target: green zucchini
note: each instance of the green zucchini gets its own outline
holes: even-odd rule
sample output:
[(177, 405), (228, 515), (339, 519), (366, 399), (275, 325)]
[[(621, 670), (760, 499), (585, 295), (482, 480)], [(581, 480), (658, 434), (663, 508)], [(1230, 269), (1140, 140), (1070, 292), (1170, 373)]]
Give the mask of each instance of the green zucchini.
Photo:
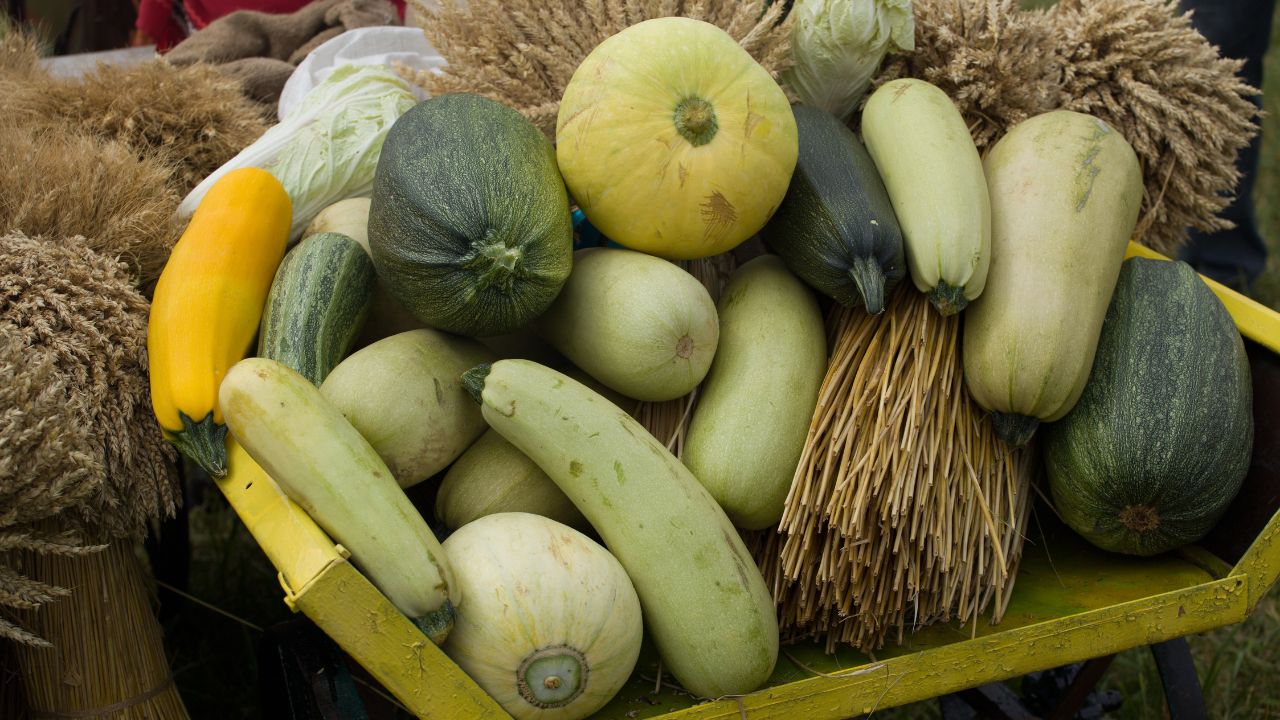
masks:
[(460, 374), (477, 363), (491, 361), (495, 357), (476, 340), (452, 336), (430, 329), (420, 329), (394, 335), (374, 343), (352, 354), (330, 373), (319, 390), (371, 444), (403, 489), (412, 486), (443, 470), (484, 432), (485, 422), (462, 388)]
[(228, 428), (242, 447), (333, 539), (351, 552), (352, 560), (398, 609), (415, 622), (432, 641), (442, 643), (453, 623), (454, 607), (462, 602), (444, 551), (426, 524), (374, 450), (308, 380), (281, 363), (265, 358), (248, 358), (231, 367), (220, 385), (219, 400)]
[(761, 234), (769, 247), (783, 259), (790, 270), (807, 283), (846, 307), (864, 307), (869, 314), (882, 313), (886, 296), (906, 274), (902, 234), (887, 192), (870, 156), (854, 134), (845, 125), (824, 110), (797, 105), (793, 109), (799, 136), (799, 158), (784, 200)]
[(767, 680), (776, 662), (779, 637), (774, 605), (761, 574), (732, 524), (712, 497), (674, 456), (623, 410), (566, 375), (525, 360), (501, 360), (490, 366), (479, 366), (465, 375), (466, 386), (481, 403), (486, 422), (505, 438), (536, 462), (575, 504), (597, 530), (637, 587), (647, 626), (668, 670), (690, 693), (710, 697), (751, 692)]
[(518, 112), (496, 101), (458, 92), (423, 101), (399, 118), (388, 132), (375, 172), (368, 228), (371, 253), (382, 284), (419, 320), (430, 327), (473, 337), (504, 334), (525, 326), (549, 307), (571, 271), (572, 227), (567, 194), (550, 141)]
[(1090, 379), (1072, 412), (1046, 428), (1045, 448), (1048, 477), (1057, 512), (1067, 524), (1102, 549), (1141, 556), (1153, 555), (1199, 540), (1213, 527), (1236, 495), (1249, 468), (1254, 430), (1249, 364), (1239, 332), (1221, 302), (1187, 264), (1134, 257), (1124, 263), (1102, 329)]
[(369, 310), (374, 280), (374, 269), (366, 253), (353, 239), (345, 235), (329, 232), (306, 237), (286, 254), (275, 275), (262, 317), (259, 335), (258, 356), (276, 360), (297, 371), (318, 386), (329, 373), (346, 355), (359, 335)]
[(661, 402), (686, 395), (703, 380), (715, 355), (719, 333), (714, 303), (705, 287), (687, 271), (666, 260), (630, 250), (591, 247), (575, 253), (575, 270), (554, 304), (534, 325), (538, 334), (574, 364), (605, 385), (632, 399)]
[(787, 270), (778, 257), (766, 254), (737, 268), (724, 290), (717, 308), (720, 322), (720, 345), (691, 419), (682, 460), (739, 528), (763, 529), (777, 524), (801, 455), (827, 363), (824, 322), (813, 293)]
[(995, 432), (1014, 447), (1028, 442), (1040, 421), (1051, 422), (1063, 417), (1075, 405), (1089, 377), (1101, 327), (1136, 222), (1143, 193), (1142, 172), (1134, 151), (1122, 136), (1100, 119), (1076, 112), (1054, 110), (1019, 123), (989, 150), (983, 162), (992, 210), (992, 259), (984, 292), (967, 308), (963, 331), (964, 376), (969, 393), (980, 406), (992, 412)]

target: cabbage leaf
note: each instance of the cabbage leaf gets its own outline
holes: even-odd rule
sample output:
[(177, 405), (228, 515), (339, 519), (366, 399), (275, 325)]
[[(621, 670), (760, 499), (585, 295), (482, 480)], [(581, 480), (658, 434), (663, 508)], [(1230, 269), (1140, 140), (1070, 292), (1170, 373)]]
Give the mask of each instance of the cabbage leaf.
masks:
[(179, 205), (178, 215), (188, 218), (212, 185), (227, 172), (241, 167), (257, 167), (268, 170), (280, 181), (292, 201), (291, 239), (297, 239), (302, 231), (323, 208), (345, 198), (369, 194), (382, 145), (392, 124), (417, 102), (407, 83), (387, 67), (349, 64), (337, 67), (329, 77), (309, 91), (295, 110), (195, 187)]
[(893, 48), (913, 51), (915, 31), (911, 0), (797, 0), (791, 12), (794, 17), (792, 36), (792, 53), (795, 64), (782, 77), (804, 104), (822, 108), (846, 122), (866, 92), (885, 55)]

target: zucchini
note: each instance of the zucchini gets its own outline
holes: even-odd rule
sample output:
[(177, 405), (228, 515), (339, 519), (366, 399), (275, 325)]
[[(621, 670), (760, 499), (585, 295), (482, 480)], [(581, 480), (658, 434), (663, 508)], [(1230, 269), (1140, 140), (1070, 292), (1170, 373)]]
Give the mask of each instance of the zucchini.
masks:
[(286, 254), (275, 275), (263, 314), (259, 335), (258, 356), (276, 360), (297, 371), (318, 386), (346, 355), (359, 335), (370, 306), (374, 279), (373, 263), (357, 242), (345, 235), (330, 232), (307, 237)]
[(886, 296), (906, 274), (902, 236), (889, 196), (870, 156), (852, 132), (831, 114), (817, 108), (796, 105), (793, 109), (799, 135), (799, 157), (784, 200), (761, 233), (768, 246), (783, 259), (789, 269), (808, 284), (846, 307), (864, 307), (869, 314), (883, 312)]
[(924, 80), (904, 78), (888, 82), (871, 95), (861, 116), (861, 129), (866, 146), (883, 180), (902, 232), (913, 283), (945, 317), (960, 311), (984, 290), (991, 257), (990, 203), (982, 163), (968, 129), (956, 106), (942, 90)]
[(410, 487), (443, 470), (483, 433), (486, 426), (481, 416), (462, 388), (460, 374), (475, 364), (492, 360), (494, 356), (476, 341), (424, 328), (394, 335), (359, 350), (341, 363), (321, 385), (320, 391), (371, 444), (402, 488)]
[(739, 528), (762, 529), (778, 524), (801, 455), (827, 363), (824, 322), (813, 293), (787, 270), (778, 257), (766, 254), (747, 263), (734, 272), (719, 301), (720, 345), (691, 419), (682, 460)]
[(525, 360), (501, 360), (490, 366), (479, 366), (464, 375), (468, 390), (480, 401), (486, 422), (541, 467), (592, 523), (636, 586), (648, 628), (667, 668), (689, 692), (708, 697), (751, 692), (767, 680), (777, 659), (779, 637), (773, 602), (761, 574), (737, 532), (715, 500), (665, 447), (624, 411), (570, 377)]
[(574, 254), (575, 269), (554, 304), (534, 325), (539, 335), (583, 371), (619, 393), (638, 400), (663, 401), (685, 396), (703, 380), (715, 355), (719, 333), (714, 303), (705, 287), (687, 271), (666, 260), (630, 250), (589, 247)]
[(590, 525), (572, 502), (534, 462), (490, 428), (454, 462), (441, 482), (435, 504), (435, 515), (448, 529), (455, 530), (481, 517), (504, 512), (519, 512), (533, 514), (548, 518), (582, 531), (589, 531)]
[(231, 367), (220, 386), (219, 399), (227, 425), (237, 442), (323, 530), (352, 553), (352, 560), (401, 612), (411, 619), (433, 642), (442, 643), (453, 624), (454, 607), (463, 601), (452, 578), (448, 561), (439, 543), (375, 451), (308, 380), (279, 362), (264, 358), (248, 358)]
[(992, 210), (992, 260), (984, 293), (967, 309), (963, 332), (964, 375), (968, 391), (980, 406), (991, 412), (995, 433), (1015, 447), (1027, 443), (1040, 421), (1053, 422), (1072, 410), (1088, 380), (1101, 329), (1130, 237), (1134, 231), (1143, 194), (1142, 172), (1135, 153), (1122, 136), (1100, 119), (1076, 112), (1056, 111), (1036, 116), (1015, 126), (988, 151), (984, 164)]

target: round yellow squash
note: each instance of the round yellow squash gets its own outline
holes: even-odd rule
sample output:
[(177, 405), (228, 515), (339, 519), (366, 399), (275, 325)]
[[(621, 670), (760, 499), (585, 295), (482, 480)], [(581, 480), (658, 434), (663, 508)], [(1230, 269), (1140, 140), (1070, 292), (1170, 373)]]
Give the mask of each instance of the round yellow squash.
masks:
[(638, 23), (605, 40), (588, 55), (568, 83), (559, 110), (556, 136), (558, 165), (573, 198), (594, 226), (611, 239), (633, 249), (671, 259), (695, 259), (728, 251), (761, 229), (785, 196), (798, 153), (797, 129), (787, 99), (775, 81), (726, 32), (711, 24), (687, 18), (668, 17)]

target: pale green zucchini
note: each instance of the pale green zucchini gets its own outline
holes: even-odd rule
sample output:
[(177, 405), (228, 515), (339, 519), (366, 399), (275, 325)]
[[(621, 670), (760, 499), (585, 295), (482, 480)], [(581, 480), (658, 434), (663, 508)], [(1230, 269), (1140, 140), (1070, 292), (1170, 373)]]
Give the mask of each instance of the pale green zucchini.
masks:
[(936, 86), (920, 79), (904, 78), (885, 83), (869, 98), (861, 117), (861, 129), (866, 146), (888, 191), (903, 236), (910, 273), (916, 286), (944, 316), (958, 312), (983, 292), (991, 258), (991, 223), (989, 198), (982, 162), (964, 120), (950, 98)]
[(665, 665), (685, 689), (704, 697), (751, 692), (767, 680), (777, 659), (779, 636), (773, 601), (757, 566), (725, 513), (683, 465), (627, 413), (568, 376), (527, 360), (504, 360), (469, 371), (465, 378), (469, 390), (481, 401), (485, 421), (538, 464), (582, 511), (626, 570), (640, 597), (646, 623)]
[(1017, 124), (987, 152), (984, 163), (992, 210), (992, 259), (985, 291), (966, 311), (962, 351), (966, 386), (979, 405), (992, 412), (996, 433), (1012, 446), (1027, 443), (1040, 422), (1051, 422), (1064, 416), (1076, 404), (1089, 377), (1104, 318), (1135, 226), (1143, 193), (1142, 172), (1133, 149), (1120, 134), (1100, 119), (1076, 112), (1054, 110)]
[(734, 272), (717, 305), (720, 328), (719, 348), (692, 415), (682, 460), (738, 527), (746, 529), (763, 529), (777, 524), (802, 451), (826, 367), (826, 343), (822, 314), (810, 290), (788, 271), (778, 256), (764, 255), (747, 263)]
[(331, 372), (319, 391), (334, 405), (374, 448), (401, 487), (410, 487), (443, 470), (486, 430), (484, 420), (462, 387), (460, 374), (478, 363), (494, 360), (494, 356), (476, 341), (424, 328), (387, 337), (352, 354)]
[(589, 531), (590, 525), (572, 502), (532, 460), (490, 428), (454, 462), (441, 482), (435, 504), (436, 517), (449, 529), (455, 530), (481, 517), (504, 512), (524, 512), (548, 518), (582, 531)]
[(333, 539), (350, 551), (354, 562), (397, 608), (416, 623), (433, 642), (442, 643), (453, 623), (454, 607), (463, 601), (453, 581), (447, 557), (429, 528), (373, 449), (305, 377), (272, 359), (250, 358), (233, 365), (221, 383), (219, 400), (228, 428), (243, 448)]
[(373, 265), (366, 252), (351, 238), (343, 234), (328, 232), (306, 237), (286, 254), (275, 275), (260, 324), (258, 356), (276, 360), (297, 371), (318, 386), (336, 365), (346, 356), (362, 329), (371, 301), (374, 279)]
[(535, 322), (536, 331), (571, 362), (607, 386), (628, 397), (649, 401), (671, 400), (688, 394), (704, 378), (716, 351), (718, 335), (715, 306), (704, 286), (685, 270), (660, 258), (624, 249), (592, 248), (575, 252), (573, 273), (548, 311)]

